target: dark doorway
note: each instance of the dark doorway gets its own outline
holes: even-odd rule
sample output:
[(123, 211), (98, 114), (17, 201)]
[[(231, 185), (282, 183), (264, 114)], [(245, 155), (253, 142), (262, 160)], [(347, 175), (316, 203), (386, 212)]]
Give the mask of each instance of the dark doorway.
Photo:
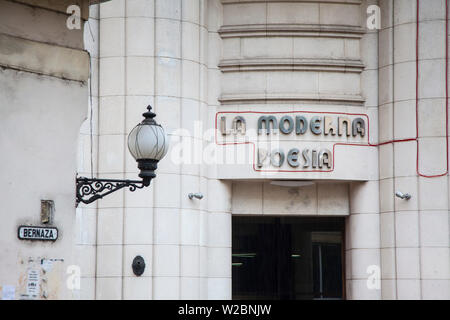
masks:
[(322, 218), (233, 216), (232, 229), (232, 285), (233, 299), (344, 299), (343, 266), (343, 260), (344, 218)]

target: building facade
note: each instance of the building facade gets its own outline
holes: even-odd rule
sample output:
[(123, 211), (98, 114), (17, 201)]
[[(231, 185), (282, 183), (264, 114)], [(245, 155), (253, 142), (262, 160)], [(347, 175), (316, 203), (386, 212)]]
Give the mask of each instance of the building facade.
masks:
[[(67, 265), (76, 265), (78, 260), (75, 254), (75, 230), (74, 183), (77, 170), (77, 147), (80, 127), (88, 111), (89, 54), (84, 49), (84, 24), (89, 18), (89, 1), (37, 1), (33, 0), (5, 1), (0, 2), (0, 134), (0, 145), (2, 149), (0, 160), (0, 187), (2, 202), (0, 209), (2, 220), (0, 242), (0, 291), (3, 299), (70, 299), (78, 297), (76, 293), (66, 288), (65, 283)], [(41, 226), (57, 227), (59, 232), (57, 242), (18, 240), (19, 226)], [(77, 5), (75, 28), (69, 29), (72, 25), (67, 10), (70, 5)]]
[[(34, 269), (44, 278), (49, 263), (60, 284), (52, 298), (115, 299), (450, 299), (450, 240), (448, 158), (448, 0), (311, 0), (113, 0), (90, 6), (89, 18), (84, 26), (84, 45), (90, 56), (90, 77), (75, 83), (69, 94), (79, 91), (77, 119), (60, 109), (47, 111), (65, 113), (64, 132), (72, 132), (70, 137), (60, 135), (57, 127), (41, 138), (62, 144), (47, 147), (61, 150), (60, 159), (43, 158), (27, 177), (33, 178), (36, 202), (23, 201), (31, 195), (20, 193), (13, 187), (19, 170), (17, 159), (28, 159), (18, 151), (10, 153), (10, 166), (2, 166), (2, 188), (8, 199), (18, 200), (0, 206), (9, 223), (2, 225), (1, 248), (9, 248), (0, 260), (0, 284), (16, 287), (16, 299)], [(133, 192), (123, 189), (89, 205), (74, 206), (74, 175), (135, 180), (138, 173), (136, 163), (127, 150), (127, 136), (150, 103), (171, 140), (169, 153), (159, 164), (151, 187)], [(17, 226), (39, 224), (39, 198), (55, 201), (54, 224), (63, 237), (52, 243), (28, 242), (16, 238)], [(11, 119), (10, 128), (17, 122), (4, 105), (26, 105), (12, 97), (2, 102), (3, 119)], [(136, 277), (131, 266), (135, 256), (142, 256), (146, 266), (143, 275)], [(5, 73), (17, 78), (16, 70), (4, 69), (2, 92), (12, 85)], [(43, 177), (54, 176), (47, 192), (37, 175), (38, 168)], [(24, 151), (23, 137), (19, 132), (15, 146)], [(2, 133), (1, 145), (8, 148), (9, 135)], [(75, 281), (71, 270), (79, 270), (80, 282)], [(26, 149), (34, 158), (36, 142)], [(44, 106), (48, 104), (33, 100), (28, 105)], [(61, 93), (73, 105), (78, 100)], [(46, 298), (42, 287), (37, 298)], [(64, 187), (64, 200), (58, 198)]]

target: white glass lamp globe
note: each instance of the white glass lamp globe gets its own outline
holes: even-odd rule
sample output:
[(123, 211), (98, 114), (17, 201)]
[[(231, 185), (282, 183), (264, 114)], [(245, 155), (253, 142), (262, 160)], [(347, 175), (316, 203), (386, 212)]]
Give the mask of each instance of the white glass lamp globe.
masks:
[(169, 139), (163, 128), (153, 119), (157, 115), (151, 111), (152, 107), (150, 105), (147, 107), (148, 111), (143, 114), (145, 119), (135, 127), (131, 131), (128, 136), (128, 148), (131, 154), (137, 160), (140, 171), (139, 177), (143, 178), (144, 182), (144, 185), (149, 185), (151, 180), (156, 176), (155, 171), (157, 167), (157, 163), (166, 155), (169, 147)]

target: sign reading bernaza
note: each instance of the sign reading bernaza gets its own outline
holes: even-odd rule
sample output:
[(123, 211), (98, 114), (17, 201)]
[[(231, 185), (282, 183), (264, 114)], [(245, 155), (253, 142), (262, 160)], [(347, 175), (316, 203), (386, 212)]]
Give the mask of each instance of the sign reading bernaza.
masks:
[(22, 240), (46, 240), (53, 241), (57, 240), (58, 236), (58, 232), (57, 228), (53, 227), (46, 227), (26, 226), (20, 226), (18, 230), (18, 238)]

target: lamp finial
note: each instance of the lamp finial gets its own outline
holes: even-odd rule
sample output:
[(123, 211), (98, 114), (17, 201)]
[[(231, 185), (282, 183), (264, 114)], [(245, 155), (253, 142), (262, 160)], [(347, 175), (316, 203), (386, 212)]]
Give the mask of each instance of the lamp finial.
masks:
[(152, 110), (151, 104), (146, 107), (148, 108), (146, 109), (149, 110), (142, 114), (144, 117), (143, 123), (150, 124), (156, 124), (155, 120), (152, 118), (156, 117), (156, 114), (150, 110)]

